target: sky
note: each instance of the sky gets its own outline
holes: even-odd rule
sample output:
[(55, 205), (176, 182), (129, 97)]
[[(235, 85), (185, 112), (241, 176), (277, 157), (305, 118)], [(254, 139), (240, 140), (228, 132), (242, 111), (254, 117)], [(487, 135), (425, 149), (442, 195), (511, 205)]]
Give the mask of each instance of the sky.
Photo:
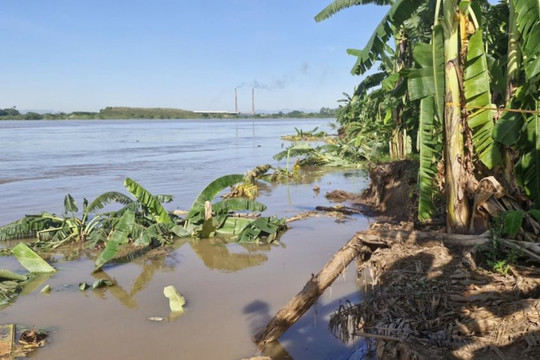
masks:
[(323, 107), (337, 108), (343, 92), (351, 94), (361, 78), (350, 74), (356, 58), (345, 53), (347, 48), (363, 48), (386, 11), (387, 7), (358, 6), (343, 10), (324, 22), (316, 23), (313, 17), (332, 0), (202, 0), (3, 0), (0, 5), (0, 36), (3, 49), (0, 56), (0, 108), (15, 107), (20, 110), (61, 111), (97, 111), (108, 106), (153, 107), (180, 108), (190, 110), (234, 111), (234, 93), (237, 88), (239, 111), (251, 112), (251, 93), (254, 88), (256, 112), (294, 111), (318, 111)]

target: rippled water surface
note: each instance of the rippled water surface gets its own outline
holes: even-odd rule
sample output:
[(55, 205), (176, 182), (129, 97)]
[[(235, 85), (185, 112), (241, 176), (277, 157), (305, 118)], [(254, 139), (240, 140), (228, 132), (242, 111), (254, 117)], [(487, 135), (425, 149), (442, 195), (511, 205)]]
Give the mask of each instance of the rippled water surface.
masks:
[[(277, 245), (249, 246), (222, 243), (217, 238), (198, 242), (178, 241), (171, 253), (108, 268), (104, 273), (92, 275), (93, 263), (87, 250), (73, 248), (60, 252), (50, 259), (58, 270), (52, 277), (39, 279), (24, 291), (15, 303), (0, 311), (0, 323), (15, 323), (53, 329), (50, 343), (31, 357), (41, 359), (238, 359), (256, 354), (257, 350), (250, 339), (328, 260), (355, 232), (365, 228), (368, 220), (359, 216), (339, 224), (332, 218), (322, 216), (292, 223)], [(0, 224), (5, 224), (25, 215), (44, 211), (62, 213), (64, 195), (69, 193), (80, 203), (104, 192), (114, 190), (126, 192), (121, 183), (127, 177), (131, 177), (152, 192), (174, 194), (175, 200), (165, 206), (170, 210), (189, 208), (199, 191), (214, 178), (229, 173), (242, 173), (262, 163), (277, 164), (271, 157), (289, 143), (280, 140), (281, 135), (294, 133), (296, 129), (310, 130), (317, 126), (330, 132), (327, 120), (314, 119), (260, 120), (228, 120), (0, 121)], [(275, 343), (263, 351), (275, 359), (340, 359), (358, 348), (358, 344), (341, 344), (327, 332), (328, 317), (345, 299), (356, 300), (359, 296), (355, 283), (356, 275), (352, 266), (320, 299), (317, 305)], [(312, 172), (297, 184), (267, 184), (261, 187), (260, 201), (268, 205), (267, 214), (288, 217), (317, 206), (329, 204), (323, 194), (336, 188), (359, 193), (366, 185), (365, 175), (356, 169), (329, 172)], [(149, 316), (168, 317), (168, 301), (163, 295), (163, 286), (174, 285), (188, 300), (186, 311), (181, 317), (162, 322), (148, 321)], [(105, 276), (114, 279), (118, 285), (101, 291), (79, 292), (77, 284)], [(22, 272), (14, 259), (5, 258), (3, 267)], [(48, 283), (54, 289), (50, 295), (39, 294), (39, 289)], [(313, 193), (314, 184), (321, 186), (320, 194)]]

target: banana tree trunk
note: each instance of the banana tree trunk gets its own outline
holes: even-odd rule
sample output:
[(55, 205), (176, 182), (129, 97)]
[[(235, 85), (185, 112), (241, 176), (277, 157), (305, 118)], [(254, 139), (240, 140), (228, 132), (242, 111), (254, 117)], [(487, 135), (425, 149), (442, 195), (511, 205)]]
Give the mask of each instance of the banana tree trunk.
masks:
[(465, 160), (462, 115), (460, 103), (461, 99), (461, 85), (459, 79), (462, 78), (459, 60), (459, 21), (456, 16), (457, 5), (455, 0), (444, 0), (443, 5), (445, 24), (445, 38), (444, 42), (445, 54), (445, 111), (444, 115), (445, 127), (445, 172), (447, 211), (447, 233), (467, 233), (470, 216), (470, 208), (465, 190), (467, 182), (467, 172), (465, 166)]

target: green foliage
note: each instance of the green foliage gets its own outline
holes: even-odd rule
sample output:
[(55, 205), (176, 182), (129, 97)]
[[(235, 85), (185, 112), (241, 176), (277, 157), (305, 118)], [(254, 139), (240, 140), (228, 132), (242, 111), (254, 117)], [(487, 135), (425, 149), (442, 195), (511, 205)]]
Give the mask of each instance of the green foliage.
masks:
[(33, 273), (51, 273), (57, 271), (45, 261), (37, 254), (24, 243), (20, 241), (12, 250), (13, 254), (24, 268)]
[(229, 175), (225, 175), (216, 179), (206, 186), (199, 194), (192, 205), (187, 217), (191, 222), (197, 224), (201, 223), (203, 219), (205, 202), (208, 201), (212, 201), (217, 195), (217, 194), (225, 189), (243, 181), (244, 180), (244, 176), (240, 174), (231, 174)]
[(494, 125), (492, 111), (478, 108), (492, 108), (491, 104), (490, 81), (487, 63), (482, 36), (482, 30), (478, 29), (469, 39), (467, 56), (465, 70), (464, 89), (464, 93), (466, 100), (466, 106), (470, 107), (468, 123), (473, 132), (473, 144), (477, 155), (484, 165), (490, 169), (494, 166), (499, 164), (501, 160), (501, 155), (499, 150), (492, 137)]
[(122, 216), (117, 223), (110, 237), (106, 243), (105, 249), (104, 249), (95, 262), (95, 266), (96, 270), (101, 269), (105, 263), (115, 257), (118, 251), (119, 246), (128, 242), (130, 234), (132, 233), (132, 229), (135, 222), (135, 214), (131, 212), (127, 211)]
[(99, 111), (98, 117), (106, 119), (192, 119), (201, 118), (202, 116), (191, 111), (181, 109), (165, 108), (142, 108), (120, 107), (107, 107)]
[(259, 243), (264, 238), (266, 243), (272, 243), (276, 238), (279, 231), (286, 228), (285, 221), (284, 219), (279, 219), (276, 217), (261, 217), (251, 222), (246, 226), (243, 229), (238, 236), (238, 243)]
[(144, 208), (147, 209), (154, 218), (157, 223), (173, 223), (167, 211), (163, 207), (158, 199), (140, 185), (131, 179), (127, 177), (124, 182), (124, 185), (129, 192), (137, 198), (137, 199)]
[(232, 198), (230, 199), (225, 199), (217, 202), (212, 205), (213, 212), (217, 215), (223, 215), (228, 213), (232, 211), (249, 211), (253, 212), (262, 211), (266, 210), (266, 206), (259, 202), (250, 199), (242, 198)]

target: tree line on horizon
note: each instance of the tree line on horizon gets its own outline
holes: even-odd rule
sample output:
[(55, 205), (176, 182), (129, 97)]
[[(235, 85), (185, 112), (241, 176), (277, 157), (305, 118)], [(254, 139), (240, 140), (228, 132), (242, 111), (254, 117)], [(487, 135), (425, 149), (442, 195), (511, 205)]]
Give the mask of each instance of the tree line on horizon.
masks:
[(239, 117), (262, 118), (331, 118), (336, 117), (337, 109), (322, 107), (319, 112), (306, 112), (298, 110), (265, 114), (241, 114), (237, 115), (225, 114), (201, 114), (188, 110), (169, 108), (149, 108), (127, 107), (107, 107), (97, 112), (91, 112), (77, 111), (69, 113), (62, 112), (41, 114), (36, 112), (28, 112), (22, 113), (14, 107), (10, 108), (0, 109), (0, 120), (56, 120), (79, 119), (193, 119), (216, 118), (234, 118)]

